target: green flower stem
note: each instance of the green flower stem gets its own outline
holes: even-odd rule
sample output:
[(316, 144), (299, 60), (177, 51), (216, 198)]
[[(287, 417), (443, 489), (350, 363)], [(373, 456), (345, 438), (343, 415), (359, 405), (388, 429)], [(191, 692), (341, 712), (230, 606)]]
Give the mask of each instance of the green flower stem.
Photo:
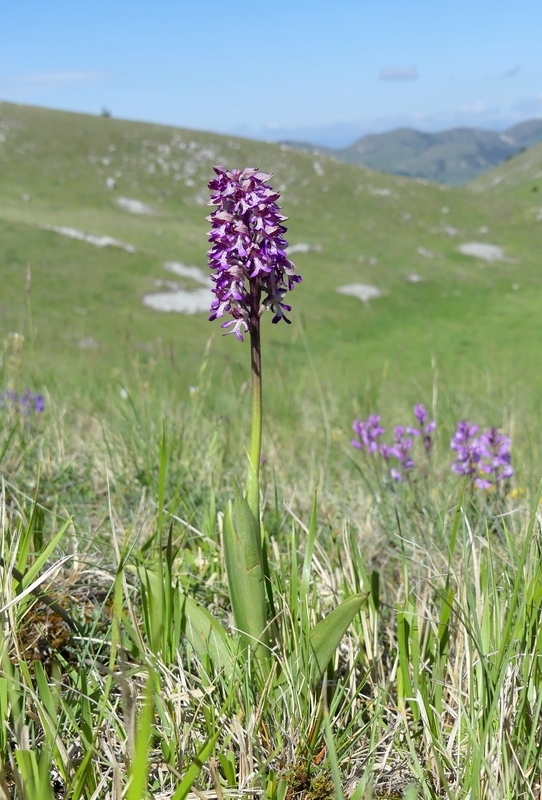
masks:
[(250, 461), (247, 479), (247, 488), (246, 495), (248, 504), (258, 525), (260, 520), (259, 505), (259, 475), (261, 451), (262, 429), (262, 382), (261, 359), (260, 320), (260, 300), (261, 290), (252, 282), (250, 287), (251, 291), (251, 316), (249, 324), (251, 348), (252, 394), (252, 427), (251, 432)]

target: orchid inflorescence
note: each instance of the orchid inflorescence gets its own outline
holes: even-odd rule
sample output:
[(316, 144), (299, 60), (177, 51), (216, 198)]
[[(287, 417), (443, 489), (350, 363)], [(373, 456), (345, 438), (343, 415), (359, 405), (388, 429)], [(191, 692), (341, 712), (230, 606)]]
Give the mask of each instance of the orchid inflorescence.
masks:
[[(210, 320), (222, 317), (227, 312), (234, 318), (222, 324), (223, 329), (232, 326), (228, 333), (234, 333), (240, 341), (250, 327), (256, 325), (263, 308), (269, 308), (274, 312), (273, 323), (283, 320), (290, 322), (284, 313), (292, 308), (283, 302), (286, 292), (291, 291), (301, 278), (295, 271), (295, 266), (286, 256), (287, 242), (282, 235), (287, 231), (282, 223), (286, 220), (276, 202), (280, 195), (267, 184), (272, 175), (260, 172), (256, 168), (234, 169), (228, 171), (224, 166), (214, 166), (216, 177), (210, 181), (211, 200), (206, 204), (218, 206), (207, 219), (213, 224), (209, 240), (213, 246), (208, 254), (210, 268), (217, 271), (210, 278), (215, 284)], [(261, 302), (262, 291), (265, 296)]]
[(478, 436), (479, 426), (466, 421), (460, 421), (450, 443), (450, 448), (457, 452), (457, 456), (452, 465), (452, 470), (461, 475), (472, 476), (473, 485), (480, 489), (489, 489), (498, 481), (510, 478), (514, 475), (514, 470), (511, 464), (511, 457), (510, 450), (511, 442), (509, 437), (500, 433), (496, 427), (490, 427)]
[(436, 429), (436, 422), (432, 420), (428, 422), (428, 413), (422, 404), (414, 405), (414, 411), (419, 427), (407, 426), (394, 426), (392, 445), (377, 440), (384, 435), (385, 430), (380, 424), (380, 415), (371, 415), (365, 420), (354, 420), (352, 427), (358, 437), (351, 440), (352, 446), (363, 451), (368, 454), (377, 454), (384, 458), (389, 465), (392, 458), (397, 460), (390, 468), (390, 475), (396, 482), (402, 482), (415, 465), (412, 452), (415, 437), (423, 437), (423, 444), (428, 457), (432, 447), (431, 433)]

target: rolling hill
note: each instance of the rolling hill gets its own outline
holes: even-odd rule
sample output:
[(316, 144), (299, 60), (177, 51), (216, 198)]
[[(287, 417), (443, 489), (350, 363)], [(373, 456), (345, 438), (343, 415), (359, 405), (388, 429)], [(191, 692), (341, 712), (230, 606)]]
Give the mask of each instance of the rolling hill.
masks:
[[(453, 393), (490, 370), (494, 387), (526, 386), (526, 398), (537, 398), (540, 327), (542, 226), (515, 197), (488, 190), (457, 189), (381, 173), (323, 156), (274, 145), (200, 132), (2, 103), (0, 107), (0, 278), (0, 338), (8, 343), (10, 333), (24, 333), (31, 342), (23, 367), (39, 366), (41, 376), (61, 387), (82, 382), (89, 392), (95, 380), (117, 383), (123, 370), (149, 370), (161, 359), (171, 365), (170, 378), (182, 392), (197, 381), (206, 342), (213, 336), (209, 367), (220, 375), (246, 375), (246, 353), (237, 341), (221, 337), (218, 325), (209, 323), (205, 311), (191, 315), (160, 312), (143, 304), (146, 294), (202, 290), (200, 275), (206, 271), (208, 182), (214, 163), (236, 166), (254, 165), (274, 173), (273, 185), (281, 191), (295, 261), (304, 281), (292, 295), (292, 327), (264, 325), (266, 363), (275, 403), (284, 402), (283, 374), (291, 373), (301, 399), (316, 375), (348, 405), (352, 396), (373, 396), (384, 380), (388, 399), (399, 393), (413, 401), (428, 394), (437, 367)], [(367, 302), (336, 290), (356, 284), (375, 287), (382, 295)], [(497, 259), (489, 260), (461, 250), (466, 243), (496, 246)], [(520, 169), (530, 150), (499, 169)], [(28, 267), (32, 273), (31, 294), (25, 290)]]
[(287, 142), (289, 146), (308, 150), (314, 153), (321, 152), (352, 164), (362, 165), (380, 171), (420, 178), (456, 186), (464, 184), (542, 140), (542, 120), (530, 120), (511, 127), (502, 133), (471, 128), (459, 128), (436, 133), (426, 133), (406, 128), (398, 129), (388, 133), (364, 136), (346, 148), (340, 149), (322, 148), (306, 143)]

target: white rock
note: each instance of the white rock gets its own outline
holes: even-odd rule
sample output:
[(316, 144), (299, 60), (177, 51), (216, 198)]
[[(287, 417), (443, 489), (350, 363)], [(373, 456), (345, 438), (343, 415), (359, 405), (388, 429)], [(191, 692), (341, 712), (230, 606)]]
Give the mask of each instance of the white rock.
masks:
[(319, 244), (313, 245), (305, 243), (297, 243), (287, 247), (286, 252), (288, 256), (292, 255), (296, 253), (305, 253), (313, 251), (316, 252), (320, 252), (322, 249), (322, 245)]
[(107, 177), (106, 180), (106, 186), (108, 190), (114, 190), (116, 187), (116, 181), (114, 177)]
[(131, 198), (123, 197), (121, 196), (116, 199), (117, 204), (122, 208), (127, 211), (134, 214), (159, 215), (157, 211), (147, 204), (139, 200)]
[(199, 267), (193, 266), (188, 266), (178, 262), (165, 262), (163, 266), (168, 271), (180, 276), (192, 279), (206, 287), (212, 287), (213, 283), (209, 275), (203, 272)]
[(418, 274), (414, 273), (407, 275), (407, 281), (408, 281), (412, 283), (417, 283), (422, 281), (424, 279)]
[(422, 256), (426, 258), (431, 259), (435, 258), (435, 253), (423, 247), (418, 247), (417, 252)]
[(157, 311), (183, 313), (188, 315), (192, 315), (205, 312), (209, 313), (210, 306), (215, 296), (210, 289), (204, 288), (200, 288), (191, 291), (181, 290), (173, 292), (148, 294), (143, 297), (143, 304)]
[(53, 231), (65, 236), (90, 243), (98, 247), (115, 246), (123, 249), (131, 253), (135, 253), (136, 249), (133, 245), (122, 242), (110, 236), (98, 236), (69, 227), (50, 225), (43, 225), (44, 229)]
[(95, 349), (99, 347), (99, 343), (91, 337), (85, 337), (79, 341), (79, 347), (83, 349)]
[(350, 284), (339, 287), (335, 290), (339, 293), (355, 297), (366, 303), (371, 299), (382, 296), (385, 293), (377, 287), (365, 284), (358, 283), (354, 284)]
[(492, 244), (476, 242), (467, 243), (461, 244), (458, 249), (463, 254), (479, 258), (491, 262), (504, 260), (504, 253), (501, 247)]

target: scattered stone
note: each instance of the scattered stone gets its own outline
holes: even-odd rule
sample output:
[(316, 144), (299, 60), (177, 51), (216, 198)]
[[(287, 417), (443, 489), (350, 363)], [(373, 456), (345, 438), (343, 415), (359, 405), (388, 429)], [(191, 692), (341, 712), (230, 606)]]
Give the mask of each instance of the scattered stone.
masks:
[(417, 251), (419, 255), (429, 259), (432, 259), (436, 257), (435, 253), (423, 247), (418, 247)]
[(449, 207), (445, 206), (444, 205), (441, 209), (441, 212), (444, 214), (448, 214), (450, 211)]
[(85, 337), (79, 341), (79, 347), (83, 349), (94, 349), (99, 348), (99, 344), (96, 340), (91, 337)]
[(365, 284), (358, 283), (354, 284), (350, 284), (339, 287), (335, 290), (339, 293), (355, 297), (366, 303), (371, 299), (382, 296), (385, 293), (377, 287)]
[(107, 177), (106, 180), (106, 186), (108, 190), (112, 190), (116, 189), (117, 184), (115, 178), (113, 177)]
[(137, 253), (136, 249), (133, 245), (122, 242), (110, 236), (98, 236), (69, 227), (50, 225), (43, 225), (42, 229), (50, 230), (70, 238), (88, 242), (98, 247), (113, 246), (121, 248), (130, 253)]
[(159, 215), (159, 213), (147, 204), (136, 199), (124, 197), (121, 196), (116, 199), (117, 204), (122, 208), (127, 211), (134, 214)]
[(166, 288), (175, 291), (181, 289), (181, 285), (177, 282), (169, 280), (160, 279), (156, 279), (153, 281), (153, 285), (158, 288)]
[(167, 270), (177, 275), (191, 279), (203, 285), (203, 286), (211, 288), (213, 284), (209, 275), (203, 272), (199, 267), (193, 266), (188, 266), (178, 262), (165, 262), (163, 266)]
[(479, 232), (482, 234), (487, 234), (489, 229), (485, 226), (481, 226), (479, 229)]
[(371, 195), (376, 196), (389, 196), (393, 193), (390, 189), (386, 188), (376, 188), (371, 190)]
[(157, 311), (183, 313), (188, 315), (192, 315), (209, 311), (214, 295), (210, 288), (199, 288), (191, 291), (185, 290), (180, 290), (172, 292), (158, 293), (148, 294), (143, 297), (143, 304)]
[(324, 171), (323, 167), (321, 163), (317, 161), (313, 161), (313, 167), (315, 171), (316, 174), (321, 177), (325, 174)]
[(407, 276), (407, 281), (411, 282), (412, 283), (417, 283), (423, 281), (423, 277), (416, 273), (412, 273)]
[(288, 246), (286, 250), (286, 255), (290, 256), (296, 253), (321, 252), (322, 248), (322, 245), (318, 244), (313, 245), (305, 243), (299, 243)]
[(444, 227), (445, 232), (450, 236), (454, 236), (458, 234), (458, 230), (454, 227), (448, 225)]
[(22, 195), (21, 200), (26, 203), (31, 202), (32, 198), (30, 194), (26, 193)]
[(489, 262), (500, 261), (505, 260), (502, 248), (496, 245), (486, 243), (474, 242), (461, 244), (458, 249), (462, 254), (480, 258)]
[(512, 289), (516, 291), (520, 289), (520, 284), (516, 283), (512, 285)]

